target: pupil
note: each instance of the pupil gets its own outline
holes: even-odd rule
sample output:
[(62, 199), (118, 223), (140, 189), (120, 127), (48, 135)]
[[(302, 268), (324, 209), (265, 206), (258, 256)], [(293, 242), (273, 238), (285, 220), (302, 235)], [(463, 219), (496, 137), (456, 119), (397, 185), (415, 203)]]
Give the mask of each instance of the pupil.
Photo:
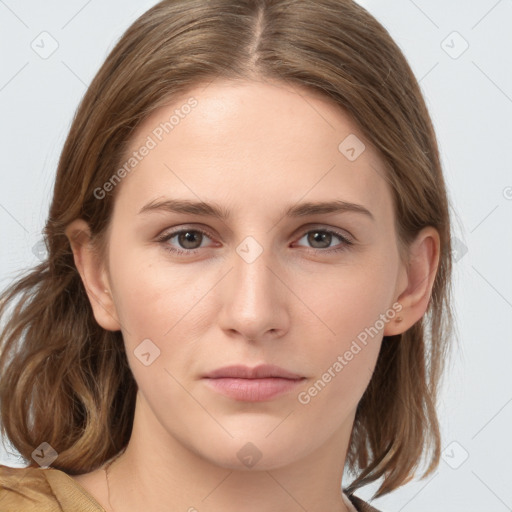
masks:
[[(181, 245), (185, 248), (193, 249), (194, 248), (194, 243), (198, 243), (197, 242), (196, 238), (201, 236), (201, 234), (197, 232), (193, 232), (186, 231), (188, 232), (181, 233), (179, 236), (179, 241)], [(193, 244), (190, 247), (189, 244)]]
[[(331, 234), (322, 232), (312, 232), (312, 233), (309, 237), (309, 242), (314, 246), (317, 242), (321, 243), (320, 247), (324, 248), (329, 246), (330, 244)], [(323, 244), (322, 246), (322, 242), (324, 242)]]

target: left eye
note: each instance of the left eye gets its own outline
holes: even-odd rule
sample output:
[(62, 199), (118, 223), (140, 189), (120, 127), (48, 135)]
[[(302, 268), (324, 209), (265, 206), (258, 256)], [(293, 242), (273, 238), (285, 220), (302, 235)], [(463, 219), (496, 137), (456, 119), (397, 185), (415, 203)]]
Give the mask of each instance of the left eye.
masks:
[[(306, 239), (308, 243), (312, 244), (314, 249), (333, 249), (330, 245), (334, 238), (341, 240), (341, 244), (337, 244), (342, 247), (339, 247), (334, 250), (340, 250), (353, 243), (341, 234), (330, 230), (314, 229), (304, 234), (300, 240)], [(319, 247), (314, 245), (319, 244)]]

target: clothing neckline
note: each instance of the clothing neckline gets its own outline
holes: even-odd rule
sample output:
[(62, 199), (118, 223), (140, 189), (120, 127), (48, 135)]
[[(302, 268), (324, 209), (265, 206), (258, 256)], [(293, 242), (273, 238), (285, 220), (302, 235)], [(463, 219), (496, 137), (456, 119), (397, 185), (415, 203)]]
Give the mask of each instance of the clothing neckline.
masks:
[[(69, 489), (78, 491), (82, 494), (84, 499), (91, 503), (98, 509), (98, 512), (107, 512), (94, 496), (70, 475), (63, 471), (55, 468), (44, 468), (52, 471), (46, 474), (46, 477), (54, 493), (53, 485), (62, 484)], [(76, 506), (76, 502), (72, 503), (69, 503), (70, 511)], [(62, 498), (59, 495), (59, 499), (67, 500), (67, 498)], [(76, 499), (76, 493), (74, 493), (73, 499)]]
[[(72, 487), (80, 492), (83, 496), (86, 499), (98, 508), (98, 512), (107, 512), (104, 508), (91, 493), (87, 490), (70, 475), (63, 471), (55, 468), (45, 468), (51, 470), (51, 473), (47, 473), (47, 478), (49, 481), (50, 485), (58, 480), (63, 483), (68, 487)], [(349, 512), (358, 512), (358, 510), (344, 491), (342, 491), (342, 498), (347, 507), (349, 507)], [(76, 502), (74, 504), (76, 507)]]

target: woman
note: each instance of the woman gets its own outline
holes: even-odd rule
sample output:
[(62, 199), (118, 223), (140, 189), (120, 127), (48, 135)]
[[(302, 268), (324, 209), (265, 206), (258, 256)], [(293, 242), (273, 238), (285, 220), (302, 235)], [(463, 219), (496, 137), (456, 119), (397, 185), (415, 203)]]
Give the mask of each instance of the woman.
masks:
[[(61, 156), (46, 230), (47, 259), (3, 294), (1, 312), (16, 302), (2, 331), (0, 360), (2, 432), (30, 464), (20, 469), (0, 467), (1, 510), (146, 511), (161, 510), (376, 511), (353, 493), (366, 484), (382, 480), (374, 498), (387, 494), (413, 478), (423, 458), (428, 462), (423, 477), (435, 470), (441, 453), (436, 400), (451, 328), (450, 297), (451, 255), (449, 209), (434, 131), (418, 85), (404, 57), (385, 29), (361, 7), (347, 0), (164, 0), (139, 18), (121, 38), (91, 84), (77, 112)], [(342, 480), (345, 466), (356, 477), (348, 486)]]

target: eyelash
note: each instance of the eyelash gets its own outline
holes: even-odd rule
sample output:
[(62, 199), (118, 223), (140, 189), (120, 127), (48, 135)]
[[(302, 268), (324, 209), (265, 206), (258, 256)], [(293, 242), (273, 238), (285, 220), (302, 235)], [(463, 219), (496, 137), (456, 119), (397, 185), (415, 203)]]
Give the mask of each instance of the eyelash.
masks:
[[(173, 232), (161, 234), (156, 240), (164, 245), (165, 250), (173, 254), (191, 256), (196, 254), (201, 249), (190, 249), (188, 250), (172, 247), (167, 243), (169, 240), (182, 233), (189, 232), (196, 232), (204, 235), (211, 239), (214, 238), (207, 231), (197, 228), (192, 229), (181, 229)], [(335, 248), (322, 249), (306, 248), (310, 251), (328, 253), (330, 254), (337, 253), (347, 250), (354, 243), (340, 233), (334, 230), (314, 228), (304, 232), (300, 238), (302, 238), (309, 233), (314, 232), (326, 233), (338, 237), (342, 242), (339, 247)]]

